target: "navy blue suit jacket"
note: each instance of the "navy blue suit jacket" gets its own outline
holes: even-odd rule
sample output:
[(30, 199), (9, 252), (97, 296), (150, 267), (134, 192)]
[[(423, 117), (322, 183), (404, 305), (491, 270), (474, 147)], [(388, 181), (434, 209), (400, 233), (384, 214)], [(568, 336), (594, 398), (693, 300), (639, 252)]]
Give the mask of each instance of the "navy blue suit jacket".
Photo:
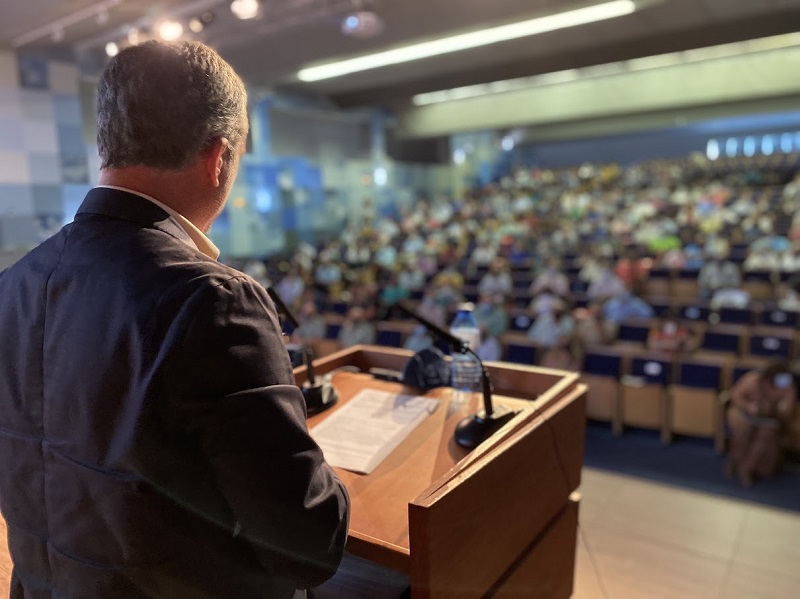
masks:
[(295, 589), (316, 585), (332, 575), (341, 558), (347, 533), (349, 502), (346, 491), (307, 432), (304, 401), (294, 381), (273, 303), (252, 278), (206, 257), (186, 243), (187, 234), (164, 210), (137, 195), (99, 187), (88, 194), (73, 222), (0, 275), (0, 507), (8, 525), (8, 542), (14, 564), (11, 598), (222, 598), (291, 597)]

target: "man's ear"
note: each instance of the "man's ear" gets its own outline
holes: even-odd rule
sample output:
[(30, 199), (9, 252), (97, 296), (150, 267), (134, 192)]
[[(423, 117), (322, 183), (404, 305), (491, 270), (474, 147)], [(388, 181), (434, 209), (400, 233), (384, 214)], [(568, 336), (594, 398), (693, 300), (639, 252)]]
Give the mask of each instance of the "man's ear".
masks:
[(220, 187), (220, 176), (225, 161), (224, 156), (225, 152), (229, 149), (230, 145), (229, 141), (223, 137), (213, 139), (208, 147), (204, 156), (204, 163), (206, 172), (210, 182), (213, 187)]

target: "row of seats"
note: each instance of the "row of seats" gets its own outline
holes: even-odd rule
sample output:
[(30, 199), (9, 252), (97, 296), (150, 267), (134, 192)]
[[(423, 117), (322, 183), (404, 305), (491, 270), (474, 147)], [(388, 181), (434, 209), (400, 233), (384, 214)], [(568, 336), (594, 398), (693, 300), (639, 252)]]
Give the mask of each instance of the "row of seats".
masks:
[[(586, 354), (581, 375), (582, 381), (588, 385), (587, 418), (610, 422), (615, 434), (621, 435), (627, 426), (660, 430), (662, 440), (666, 445), (676, 434), (714, 439), (717, 450), (722, 452), (725, 441), (724, 413), (722, 395), (746, 373), (762, 366), (765, 361), (752, 358), (733, 362), (689, 355), (668, 355), (656, 353), (627, 354), (612, 347), (592, 350)], [(800, 453), (800, 410), (790, 427), (786, 441), (787, 448)]]
[[(759, 359), (780, 358), (790, 360), (800, 356), (800, 333), (795, 326), (775, 326), (740, 324), (708, 325), (701, 321), (686, 321), (694, 338), (689, 344), (697, 357), (717, 357), (730, 359), (751, 357)], [(503, 360), (520, 364), (533, 365), (540, 363), (543, 347), (527, 337), (526, 332), (533, 322), (532, 318), (526, 314), (510, 319), (511, 329), (500, 337)], [(662, 326), (662, 321), (655, 318), (627, 320), (619, 324), (614, 345), (619, 351), (639, 351), (645, 349), (651, 333)], [(407, 337), (418, 324), (412, 319), (392, 319), (376, 322), (376, 344), (401, 348)], [(326, 338), (337, 339), (343, 318), (338, 312), (326, 315), (327, 327)], [(795, 323), (798, 313), (790, 313)]]

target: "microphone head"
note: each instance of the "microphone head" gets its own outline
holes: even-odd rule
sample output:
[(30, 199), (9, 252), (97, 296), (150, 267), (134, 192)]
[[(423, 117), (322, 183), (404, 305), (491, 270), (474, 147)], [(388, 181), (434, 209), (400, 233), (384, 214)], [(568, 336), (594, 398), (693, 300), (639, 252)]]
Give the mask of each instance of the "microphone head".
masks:
[(419, 351), (409, 359), (404, 368), (402, 375), (403, 384), (426, 390), (450, 385), (451, 373), (450, 365), (446, 360), (442, 351), (435, 347), (429, 347)]

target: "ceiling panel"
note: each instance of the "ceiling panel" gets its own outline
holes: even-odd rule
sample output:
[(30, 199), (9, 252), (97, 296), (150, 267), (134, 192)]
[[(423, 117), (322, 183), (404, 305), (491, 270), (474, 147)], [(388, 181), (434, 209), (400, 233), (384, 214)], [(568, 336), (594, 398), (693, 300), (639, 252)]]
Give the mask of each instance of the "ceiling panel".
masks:
[[(787, 32), (800, 23), (800, 0), (643, 0), (639, 12), (625, 17), (467, 51), (356, 74), (310, 85), (300, 84), (294, 77), (299, 67), (367, 53), (425, 39), (529, 18), (586, 4), (586, 0), (268, 0), (262, 19), (238, 22), (228, 11), (229, 0), (123, 0), (109, 11), (109, 21), (102, 26), (93, 17), (67, 29), (65, 39), (56, 45), (48, 34), (22, 51), (56, 47), (76, 50), (86, 70), (101, 69), (105, 59), (102, 46), (129, 25), (168, 14), (188, 14), (212, 6), (217, 18), (199, 38), (218, 48), (250, 84), (282, 85), (332, 96), (347, 105), (376, 98), (402, 97), (412, 93), (570, 68)], [(69, 14), (97, 4), (97, 0), (0, 0), (3, 4), (0, 26), (0, 47), (9, 47), (12, 39), (37, 28), (50, 25)], [(355, 5), (374, 8), (385, 20), (385, 32), (375, 39), (363, 40), (345, 37), (340, 32), (341, 18)]]

